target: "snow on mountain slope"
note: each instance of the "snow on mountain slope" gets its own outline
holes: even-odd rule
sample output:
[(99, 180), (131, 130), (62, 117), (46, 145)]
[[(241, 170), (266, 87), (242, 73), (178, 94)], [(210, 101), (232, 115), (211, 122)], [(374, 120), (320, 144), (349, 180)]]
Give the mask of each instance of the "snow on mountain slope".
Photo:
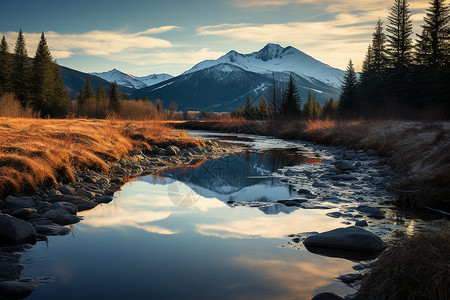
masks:
[(150, 86), (167, 80), (173, 78), (173, 76), (168, 74), (163, 73), (161, 74), (153, 74), (146, 76), (140, 76), (142, 77), (135, 76), (134, 78), (138, 79), (139, 80), (148, 86)]
[(147, 85), (141, 81), (137, 79), (131, 75), (124, 73), (116, 69), (114, 69), (109, 71), (101, 73), (92, 73), (90, 74), (95, 75), (101, 78), (110, 82), (115, 82), (120, 85), (132, 88), (134, 88), (138, 89), (146, 87)]
[(279, 73), (284, 72), (292, 72), (300, 76), (309, 81), (318, 80), (337, 88), (341, 87), (342, 80), (345, 73), (344, 71), (325, 64), (319, 61), (291, 46), (284, 48), (277, 44), (268, 44), (259, 51), (248, 54), (241, 54), (233, 50), (216, 60), (206, 60), (199, 63), (189, 70), (182, 74), (187, 74), (212, 67), (219, 64), (231, 64), (239, 67), (247, 71), (262, 74), (269, 74), (275, 72)]
[(139, 77), (124, 73), (116, 69), (114, 69), (109, 71), (101, 73), (89, 73), (99, 77), (110, 82), (115, 82), (120, 85), (132, 88), (139, 89), (167, 80), (174, 77), (168, 74), (153, 74), (146, 76)]

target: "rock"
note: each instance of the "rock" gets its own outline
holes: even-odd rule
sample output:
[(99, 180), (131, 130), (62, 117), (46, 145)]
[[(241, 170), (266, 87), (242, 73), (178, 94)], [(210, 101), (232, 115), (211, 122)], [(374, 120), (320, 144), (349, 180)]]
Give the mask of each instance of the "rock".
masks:
[(50, 209), (53, 210), (58, 209), (62, 209), (71, 214), (76, 215), (78, 211), (77, 206), (72, 203), (68, 202), (60, 201), (62, 202), (57, 202), (52, 205), (51, 205)]
[(337, 174), (342, 174), (342, 171), (340, 169), (336, 168), (330, 168), (328, 171), (331, 173), (335, 174), (339, 175)]
[(12, 212), (12, 216), (16, 217), (17, 218), (23, 219), (27, 218), (30, 214), (35, 213), (37, 213), (37, 210), (33, 208), (22, 208), (17, 210), (16, 210)]
[(8, 209), (13, 210), (13, 211), (21, 208), (32, 208), (34, 205), (34, 199), (31, 197), (20, 197), (20, 198), (12, 196), (8, 196), (3, 202), (4, 206)]
[(33, 226), (29, 223), (23, 220), (15, 218), (11, 216), (7, 215), (0, 215), (0, 240), (8, 242), (12, 242), (16, 244), (27, 242), (34, 242), (36, 238), (36, 232)]
[(357, 168), (354, 165), (346, 161), (342, 160), (339, 160), (334, 163), (334, 166), (342, 171), (344, 171), (355, 170)]
[(95, 198), (95, 202), (100, 203), (108, 203), (112, 201), (114, 197), (110, 196), (104, 195), (106, 196), (99, 196)]
[(66, 227), (57, 224), (54, 224), (50, 225), (40, 225), (36, 226), (36, 232), (40, 234), (51, 235), (65, 235), (69, 233), (70, 231), (70, 229)]
[(361, 205), (356, 208), (356, 209), (361, 212), (367, 215), (368, 217), (378, 219), (382, 219), (386, 217), (384, 215), (379, 209), (365, 205)]
[(340, 175), (336, 175), (330, 176), (331, 181), (332, 180), (343, 180), (345, 181), (356, 180), (358, 179), (354, 176), (349, 174), (338, 174)]
[(57, 189), (64, 195), (74, 195), (75, 193), (75, 191), (72, 187), (65, 185), (62, 186)]
[(286, 205), (284, 206), (293, 207), (301, 207), (302, 205), (302, 203), (307, 202), (307, 200), (301, 199), (297, 199), (293, 200), (278, 200), (277, 202)]
[(330, 212), (332, 213), (327, 213), (326, 215), (333, 218), (340, 218), (342, 215), (342, 213), (338, 212)]
[(358, 280), (361, 280), (363, 277), (363, 275), (358, 273), (354, 273), (350, 274), (347, 274), (341, 275), (337, 277), (336, 278), (346, 284), (350, 284)]
[(41, 210), (45, 210), (50, 208), (51, 207), (51, 203), (50, 203), (46, 201), (36, 201), (36, 208), (40, 209)]
[(312, 195), (312, 192), (310, 190), (304, 189), (298, 189), (297, 193), (299, 194), (308, 195)]
[(68, 194), (64, 194), (66, 195), (55, 196), (57, 197), (52, 197), (51, 200), (53, 203), (58, 202), (68, 202), (72, 203), (81, 199), (80, 197)]
[(359, 167), (363, 164), (360, 162), (356, 162), (355, 165), (355, 167)]
[(365, 220), (359, 220), (355, 222), (355, 226), (363, 227), (367, 227), (368, 225), (367, 221)]
[(318, 294), (311, 299), (312, 300), (343, 300), (345, 299), (341, 297), (336, 295), (337, 294), (327, 292), (323, 292), (323, 293)]
[(180, 150), (178, 147), (172, 145), (167, 147), (166, 146), (165, 152), (166, 150), (166, 155), (171, 155), (169, 156), (177, 155)]
[(79, 212), (92, 209), (93, 208), (97, 206), (97, 204), (93, 202), (88, 201), (80, 199), (76, 201), (71, 202), (77, 207), (78, 211)]
[(375, 252), (379, 251), (387, 247), (387, 246), (379, 237), (368, 231), (359, 227), (351, 226), (352, 227), (340, 228), (308, 237), (303, 242), (306, 247), (319, 247), (334, 248), (358, 251)]
[(35, 289), (35, 285), (29, 282), (13, 281), (4, 281), (0, 283), (0, 295), (3, 296), (14, 298), (24, 298), (30, 295), (33, 291)]
[(43, 214), (42, 215), (43, 218), (46, 218), (54, 221), (57, 217), (57, 216), (61, 215), (68, 214), (67, 210), (60, 208), (54, 208), (56, 209), (51, 209), (46, 212)]
[(312, 185), (313, 187), (318, 188), (329, 188), (329, 185), (326, 184), (321, 182), (315, 181)]
[(53, 224), (53, 221), (49, 219), (43, 218), (34, 218), (36, 219), (29, 220), (29, 223), (36, 227), (36, 226), (43, 225), (49, 225)]
[(56, 216), (54, 220), (53, 220), (56, 224), (63, 225), (67, 225), (74, 224), (80, 222), (80, 218), (74, 215), (68, 214), (63, 214)]
[(59, 190), (53, 189), (49, 190), (47, 192), (48, 197), (52, 197), (61, 196), (62, 194)]
[(96, 195), (96, 193), (91, 191), (89, 191), (86, 189), (79, 189), (74, 193), (78, 196), (91, 199), (95, 197)]
[(16, 263), (16, 259), (9, 257), (5, 257), (5, 260), (0, 263), (0, 278), (4, 280), (14, 280), (18, 279), (20, 275), (24, 268), (23, 264)]

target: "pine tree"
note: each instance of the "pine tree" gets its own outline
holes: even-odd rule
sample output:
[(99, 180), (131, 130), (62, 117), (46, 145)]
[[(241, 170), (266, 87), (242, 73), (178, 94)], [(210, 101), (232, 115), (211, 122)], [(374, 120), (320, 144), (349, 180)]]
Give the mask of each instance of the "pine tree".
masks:
[(416, 58), (419, 64), (425, 65), (434, 70), (441, 70), (448, 68), (450, 52), (450, 7), (444, 3), (444, 0), (431, 0), (429, 3), (430, 5), (424, 18), (425, 25), (422, 25), (423, 30), (421, 35), (418, 35), (418, 39), (416, 49), (417, 54)]
[(31, 66), (29, 58), (27, 53), (25, 40), (21, 30), (20, 29), (18, 36), (15, 46), (14, 56), (13, 63), (13, 90), (18, 98), (21, 102), (23, 106), (29, 105), (30, 95), (30, 88)]
[(316, 102), (316, 97), (314, 93), (313, 104), (313, 118), (315, 119), (319, 119), (321, 117), (322, 113), (322, 108), (321, 104), (317, 101)]
[(365, 73), (372, 71), (373, 67), (374, 55), (372, 47), (372, 45), (369, 45), (368, 48), (365, 59), (363, 61), (362, 68), (362, 72)]
[(95, 97), (97, 101), (97, 103), (99, 103), (105, 100), (106, 96), (106, 95), (101, 85), (99, 84), (97, 88)]
[(409, 9), (409, 4), (407, 0), (395, 0), (394, 4), (391, 8), (390, 14), (387, 18), (390, 23), (387, 27), (388, 35), (387, 34), (388, 48), (388, 53), (391, 66), (400, 69), (411, 66), (412, 60), (412, 40), (411, 36), (413, 32), (412, 29), (413, 27), (411, 19), (411, 13)]
[(53, 95), (49, 102), (47, 107), (49, 115), (55, 117), (64, 117), (67, 112), (67, 105), (69, 100), (67, 91), (60, 72), (60, 68), (57, 63), (53, 62), (53, 74), (54, 88)]
[(385, 47), (386, 41), (386, 37), (383, 31), (383, 22), (379, 19), (375, 28), (375, 32), (373, 33), (372, 46), (372, 60), (371, 65), (373, 66), (369, 69), (374, 69), (378, 74), (383, 71), (386, 67), (387, 60), (386, 57), (386, 51)]
[(95, 95), (90, 82), (90, 76), (88, 76), (88, 77), (85, 84), (83, 93), (84, 93), (83, 97), (85, 98), (83, 99), (92, 99), (96, 96)]
[(294, 82), (294, 78), (291, 74), (290, 77), (288, 85), (286, 90), (284, 94), (282, 105), (282, 114), (287, 115), (300, 115), (301, 113), (301, 98), (300, 98), (298, 90)]
[(355, 70), (351, 58), (346, 70), (346, 74), (345, 74), (341, 92), (340, 96), (339, 109), (342, 114), (348, 116), (354, 114), (356, 105), (357, 90), (358, 86), (358, 82)]
[(304, 105), (303, 110), (303, 114), (308, 118), (313, 118), (314, 110), (312, 99), (312, 95), (310, 89), (308, 92), (308, 95), (306, 103)]
[(265, 100), (264, 95), (261, 95), (261, 98), (258, 109), (258, 114), (259, 114), (261, 119), (268, 119), (270, 115), (270, 109), (266, 101)]
[(42, 32), (33, 62), (32, 73), (31, 92), (32, 106), (36, 111), (40, 111), (42, 116), (46, 116), (49, 115), (49, 105), (52, 101), (54, 96), (56, 84), (54, 76), (54, 70), (53, 61), (44, 34)]
[(12, 57), (9, 51), (9, 47), (6, 41), (5, 35), (3, 37), (0, 46), (0, 95), (4, 94), (2, 93), (12, 92)]
[(111, 85), (110, 89), (109, 98), (109, 108), (113, 111), (117, 113), (119, 109), (119, 99), (120, 95), (118, 87), (118, 84), (114, 81)]

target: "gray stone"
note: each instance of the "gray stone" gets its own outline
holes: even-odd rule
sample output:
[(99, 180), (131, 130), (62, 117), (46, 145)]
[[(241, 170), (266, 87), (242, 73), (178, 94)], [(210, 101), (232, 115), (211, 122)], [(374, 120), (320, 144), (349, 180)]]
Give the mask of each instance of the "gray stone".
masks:
[(350, 284), (356, 282), (354, 281), (361, 280), (363, 277), (363, 275), (359, 273), (353, 273), (349, 274), (346, 274), (338, 276), (337, 279), (346, 284)]
[(379, 251), (387, 247), (387, 246), (379, 237), (368, 231), (359, 227), (351, 226), (352, 227), (340, 228), (308, 237), (303, 242), (306, 247), (319, 247), (343, 249), (348, 250), (361, 251), (374, 252)]
[(43, 225), (49, 225), (53, 224), (53, 221), (49, 219), (44, 218), (40, 217), (42, 218), (37, 218), (27, 221), (31, 224), (36, 227), (36, 226)]
[(50, 208), (51, 210), (58, 209), (62, 209), (71, 214), (72, 214), (76, 215), (78, 211), (77, 206), (72, 203), (68, 202), (60, 201), (62, 202), (57, 202), (53, 204), (52, 205)]
[(74, 224), (80, 222), (80, 218), (74, 215), (68, 214), (62, 214), (57, 216), (56, 216), (53, 221), (57, 224), (62, 225), (67, 225)]
[(96, 193), (91, 191), (89, 191), (86, 189), (79, 189), (74, 193), (78, 196), (91, 199), (95, 197), (96, 195)]
[(53, 224), (49, 225), (40, 225), (36, 226), (36, 232), (40, 234), (51, 235), (65, 235), (69, 233), (70, 231), (70, 229), (66, 227), (56, 224)]
[(340, 169), (336, 168), (331, 168), (328, 170), (330, 173), (337, 174), (342, 174), (342, 171)]
[(47, 191), (47, 195), (51, 198), (52, 197), (60, 196), (63, 194), (59, 191), (60, 190), (52, 189)]
[(95, 198), (95, 202), (100, 203), (108, 203), (112, 201), (114, 197), (110, 196), (104, 195), (106, 196), (99, 196)]
[(72, 187), (65, 185), (62, 186), (57, 189), (64, 195), (74, 195), (75, 193), (75, 191)]
[(80, 199), (71, 203), (77, 206), (78, 212), (85, 211), (85, 210), (89, 210), (97, 206), (97, 204), (93, 202), (88, 201)]
[(46, 218), (54, 221), (57, 217), (57, 216), (61, 215), (68, 214), (67, 210), (60, 208), (56, 209), (55, 207), (55, 209), (51, 209), (46, 212), (43, 214), (42, 215), (43, 218)]
[(343, 171), (354, 170), (357, 168), (352, 164), (346, 161), (342, 160), (339, 160), (334, 163), (334, 165), (335, 167)]
[(30, 214), (35, 213), (37, 213), (37, 210), (33, 208), (21, 208), (12, 212), (12, 216), (23, 219), (27, 218)]
[(340, 218), (342, 215), (342, 213), (338, 212), (330, 212), (332, 213), (327, 213), (326, 215), (333, 218)]
[(0, 283), (0, 295), (5, 297), (18, 298), (24, 298), (28, 296), (32, 293), (35, 288), (35, 285), (29, 282), (13, 281), (4, 281)]
[(30, 208), (34, 207), (34, 201), (32, 197), (20, 197), (8, 196), (3, 202), (4, 206), (9, 209), (12, 210), (16, 210), (22, 208)]
[(30, 241), (30, 242), (35, 241), (36, 237), (36, 232), (34, 228), (30, 223), (20, 219), (18, 219), (8, 215), (0, 215), (0, 240), (4, 240), (7, 242), (12, 242), (17, 244)]
[(355, 222), (355, 226), (363, 227), (367, 227), (368, 225), (367, 221), (365, 220), (359, 220)]
[(0, 263), (0, 278), (4, 280), (14, 280), (18, 279), (20, 275), (24, 268), (25, 267), (21, 264), (15, 262), (20, 260), (18, 258), (16, 261), (15, 257), (9, 257), (7, 256)]
[(343, 180), (345, 181), (356, 180), (358, 179), (354, 176), (349, 174), (338, 174), (340, 175), (336, 175), (330, 176), (331, 181), (332, 180)]
[(343, 300), (345, 299), (341, 297), (336, 295), (337, 294), (327, 292), (323, 292), (323, 293), (318, 294), (311, 299), (312, 300)]
[(177, 155), (180, 150), (178, 147), (171, 145), (167, 147), (166, 148), (165, 150), (167, 155), (172, 155), (170, 156)]
[(365, 205), (361, 205), (356, 208), (356, 209), (361, 212), (367, 215), (368, 217), (378, 219), (382, 219), (386, 217), (384, 215), (379, 209)]

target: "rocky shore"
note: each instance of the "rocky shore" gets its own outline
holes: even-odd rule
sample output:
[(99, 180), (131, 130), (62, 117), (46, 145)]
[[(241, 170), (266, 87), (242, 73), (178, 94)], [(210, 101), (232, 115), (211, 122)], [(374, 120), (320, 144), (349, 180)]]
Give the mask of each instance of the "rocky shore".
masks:
[(88, 170), (81, 172), (74, 172), (75, 182), (69, 184), (56, 186), (52, 189), (44, 190), (38, 190), (36, 194), (31, 196), (8, 196), (0, 202), (0, 299), (7, 299), (11, 297), (23, 298), (29, 295), (35, 287), (32, 283), (20, 278), (24, 266), (20, 264), (21, 253), (38, 241), (46, 241), (49, 235), (67, 235), (71, 229), (66, 226), (80, 222), (81, 218), (77, 216), (78, 212), (91, 209), (102, 203), (107, 203), (113, 200), (114, 192), (120, 190), (122, 185), (135, 176), (145, 176), (171, 166), (197, 164), (204, 160), (218, 158), (238, 150), (238, 146), (226, 145), (207, 140), (204, 147), (180, 149), (172, 144), (164, 149), (155, 147), (148, 151), (133, 151), (119, 161), (111, 164), (111, 170), (109, 174), (103, 174)]

